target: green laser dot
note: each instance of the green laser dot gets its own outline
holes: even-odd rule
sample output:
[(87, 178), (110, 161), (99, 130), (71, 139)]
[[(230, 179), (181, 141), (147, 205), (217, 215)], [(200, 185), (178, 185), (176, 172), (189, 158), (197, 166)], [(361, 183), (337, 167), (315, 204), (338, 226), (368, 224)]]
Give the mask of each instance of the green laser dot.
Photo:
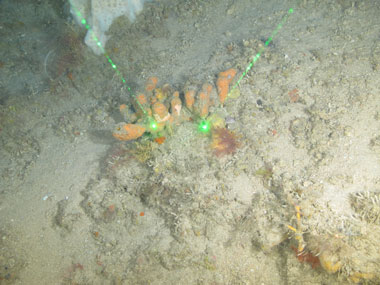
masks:
[[(69, 2), (74, 11), (74, 13), (81, 19), (80, 23), (81, 22), (89, 32), (93, 32), (91, 28), (87, 23), (86, 19), (82, 17), (82, 16), (78, 9), (76, 9), (76, 8), (71, 1), (72, 0), (69, 0)], [(112, 67), (119, 75), (123, 83), (125, 83), (127, 88), (130, 93), (131, 98), (136, 96), (131, 92), (131, 88), (126, 84), (126, 81), (121, 74), (117, 69), (116, 65), (114, 64), (107, 54), (105, 54), (105, 56), (108, 60), (110, 63)], [(101, 43), (94, 33), (92, 33), (92, 37), (96, 44), (100, 48), (103, 53), (105, 53), (104, 48), (103, 48)], [(138, 101), (137, 102), (141, 109), (144, 114), (147, 115), (147, 113)], [(154, 124), (153, 127), (157, 129), (157, 125)]]
[(204, 132), (208, 132), (209, 130), (209, 125), (207, 121), (202, 121), (200, 124), (199, 129), (200, 127), (200, 131)]
[[(291, 7), (288, 11), (288, 15), (284, 16), (282, 19), (280, 23), (265, 43), (265, 44), (254, 58), (246, 69), (246, 70), (235, 84), (232, 90), (237, 86), (238, 86), (240, 81), (245, 77), (247, 73), (260, 56), (261, 52), (264, 51), (264, 47), (266, 46), (268, 46), (272, 39), (282, 27), (283, 25), (286, 21), (289, 15), (293, 13), (295, 11)], [(202, 121), (200, 127), (200, 129), (204, 131), (208, 131), (209, 127), (208, 123), (206, 121)], [(101, 43), (95, 35), (93, 35), (93, 38), (97, 45), (102, 49), (102, 50), (104, 54), (104, 50), (102, 47)], [(107, 54), (106, 57), (111, 64), (112, 68), (116, 70), (116, 66), (109, 57)], [(90, 30), (90, 26), (87, 24), (85, 19), (81, 19), (81, 23), (85, 25), (86, 29)], [(82, 18), (81, 14), (74, 6), (75, 13), (76, 13), (78, 17)], [(120, 75), (123, 83), (127, 82), (126, 81), (122, 76), (118, 70), (115, 71)], [(138, 104), (142, 110), (144, 114), (148, 114), (147, 113), (141, 105), (142, 104)], [(154, 130), (158, 126), (154, 123), (152, 123), (151, 126)], [(126, 84), (128, 91), (131, 91), (131, 88)], [(135, 95), (131, 93), (130, 95), (135, 98)], [(70, 0), (69, 1), (72, 6), (73, 6)], [(139, 103), (138, 100), (137, 103)]]

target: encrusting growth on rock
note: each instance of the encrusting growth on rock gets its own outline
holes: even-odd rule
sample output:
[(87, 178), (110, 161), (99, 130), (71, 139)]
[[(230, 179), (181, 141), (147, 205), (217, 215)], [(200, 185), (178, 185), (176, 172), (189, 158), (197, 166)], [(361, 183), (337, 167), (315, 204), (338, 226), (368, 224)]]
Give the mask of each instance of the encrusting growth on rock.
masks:
[(239, 146), (239, 143), (236, 135), (232, 132), (225, 128), (214, 128), (212, 131), (212, 142), (211, 146), (214, 151), (214, 154), (219, 157), (226, 155), (232, 154), (236, 151)]

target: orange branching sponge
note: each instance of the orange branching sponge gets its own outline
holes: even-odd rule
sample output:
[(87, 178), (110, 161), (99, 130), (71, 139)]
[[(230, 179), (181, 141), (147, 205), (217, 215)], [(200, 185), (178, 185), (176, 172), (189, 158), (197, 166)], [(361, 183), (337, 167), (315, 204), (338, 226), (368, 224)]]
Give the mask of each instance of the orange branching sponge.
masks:
[(136, 96), (136, 100), (142, 105), (146, 105), (148, 102), (146, 97), (145, 94), (141, 93), (140, 93)]
[(158, 82), (158, 78), (156, 77), (149, 77), (147, 81), (145, 86), (145, 90), (149, 92), (153, 91), (155, 89)]
[(225, 101), (227, 97), (229, 90), (229, 86), (231, 82), (235, 76), (237, 72), (236, 69), (231, 68), (223, 72), (220, 72), (218, 76), (217, 83), (216, 82), (218, 93), (219, 99), (222, 105)]
[(214, 154), (219, 157), (226, 155), (233, 154), (240, 145), (240, 144), (236, 135), (232, 132), (225, 128), (214, 128), (212, 131), (212, 141), (211, 146), (214, 151)]
[(199, 114), (201, 118), (204, 118), (208, 116), (209, 112), (210, 100), (210, 96), (212, 89), (212, 85), (208, 83), (206, 83), (202, 86), (202, 90), (199, 94)]
[(201, 91), (199, 94), (199, 114), (201, 118), (206, 118), (209, 112), (208, 108), (209, 106), (209, 97), (206, 92)]
[[(135, 112), (131, 114), (131, 110), (124, 103), (120, 107), (120, 111), (127, 123), (119, 123), (112, 135), (119, 140), (132, 140), (142, 136), (145, 130), (157, 136), (162, 136), (162, 131), (166, 129), (168, 133), (172, 133), (174, 125), (178, 125), (184, 121), (196, 119), (204, 119), (209, 116), (210, 108), (215, 102), (216, 93), (213, 84), (207, 83), (203, 84), (202, 88), (198, 93), (194, 87), (189, 85), (185, 87), (184, 102), (182, 102), (179, 92), (174, 90), (168, 83), (161, 87), (157, 87), (158, 80), (157, 77), (150, 77), (147, 81), (144, 93), (137, 94), (132, 102)], [(212, 122), (212, 135), (213, 141), (212, 146), (217, 156), (233, 153), (239, 145), (236, 135), (224, 128), (225, 124), (224, 119), (214, 116)], [(228, 95), (229, 87), (236, 73), (236, 69), (229, 69), (220, 73), (217, 82), (217, 91), (219, 95), (220, 102), (223, 104)], [(142, 121), (152, 120), (152, 116), (158, 128), (148, 128), (141, 124)], [(183, 108), (184, 104), (190, 112), (186, 112)]]
[(158, 123), (164, 122), (170, 119), (171, 116), (170, 115), (168, 111), (168, 110), (164, 104), (160, 102), (156, 102), (153, 106), (153, 115), (155, 119)]
[(119, 123), (115, 128), (113, 135), (116, 139), (124, 141), (127, 141), (136, 139), (142, 136), (146, 130), (147, 129), (143, 126), (137, 124), (133, 124)]
[(127, 105), (125, 104), (121, 104), (119, 107), (120, 112), (124, 111), (127, 107)]
[(136, 110), (136, 113), (138, 117), (142, 117), (145, 110), (146, 113), (147, 112), (148, 115), (152, 115), (151, 114), (150, 104), (149, 103), (146, 95), (142, 93), (139, 93), (135, 98), (135, 99), (133, 102), (134, 109)]
[(208, 94), (209, 95), (210, 95), (213, 88), (213, 86), (209, 83), (205, 83), (204, 85), (203, 83), (202, 90)]
[(185, 103), (187, 108), (191, 111), (193, 110), (193, 106), (195, 101), (195, 91), (196, 90), (190, 89), (185, 92)]
[(167, 107), (162, 103), (160, 102), (156, 102), (153, 106), (153, 116), (157, 124), (157, 128), (154, 132), (158, 132), (162, 131), (167, 123), (172, 123), (173, 119), (169, 112), (168, 111)]

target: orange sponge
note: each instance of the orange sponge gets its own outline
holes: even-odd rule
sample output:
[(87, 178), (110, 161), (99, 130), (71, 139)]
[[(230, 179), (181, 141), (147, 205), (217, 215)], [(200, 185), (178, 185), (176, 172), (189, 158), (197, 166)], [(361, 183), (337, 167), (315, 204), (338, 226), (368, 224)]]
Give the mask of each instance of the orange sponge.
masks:
[(133, 101), (133, 105), (135, 109), (138, 116), (138, 117), (142, 117), (144, 112), (146, 112), (146, 114), (150, 115), (152, 114), (149, 103), (147, 97), (144, 93), (140, 93), (134, 98), (137, 100)]
[(158, 78), (156, 77), (149, 77), (147, 81), (145, 86), (145, 90), (149, 92), (154, 90), (156, 87), (158, 80)]
[(164, 104), (160, 102), (156, 102), (153, 106), (153, 113), (155, 120), (159, 123), (167, 121), (170, 117), (168, 110)]
[(193, 107), (195, 100), (195, 90), (191, 89), (190, 89), (185, 92), (185, 101), (186, 107), (190, 110), (194, 109), (193, 108)]
[(157, 124), (157, 127), (156, 132), (162, 131), (164, 128), (166, 123), (168, 122), (172, 122), (172, 118), (168, 111), (167, 107), (162, 103), (160, 102), (155, 102), (153, 106), (153, 116)]
[(208, 83), (204, 83), (202, 87), (202, 91), (199, 94), (199, 114), (201, 118), (204, 118), (208, 116), (210, 103), (210, 94), (212, 90), (212, 85)]
[(127, 107), (127, 105), (125, 104), (121, 104), (119, 107), (120, 112), (124, 111)]
[(119, 123), (115, 128), (113, 135), (116, 139), (124, 141), (127, 141), (136, 139), (142, 136), (146, 130), (146, 128), (142, 126), (137, 124), (133, 124)]
[(140, 93), (136, 96), (136, 100), (142, 105), (146, 105), (148, 102), (146, 97), (145, 94), (141, 93)]
[(221, 104), (225, 104), (224, 103), (227, 97), (229, 89), (229, 86), (231, 82), (235, 76), (237, 72), (236, 69), (231, 68), (223, 72), (220, 72), (218, 76), (217, 83), (216, 83), (218, 91), (218, 94)]

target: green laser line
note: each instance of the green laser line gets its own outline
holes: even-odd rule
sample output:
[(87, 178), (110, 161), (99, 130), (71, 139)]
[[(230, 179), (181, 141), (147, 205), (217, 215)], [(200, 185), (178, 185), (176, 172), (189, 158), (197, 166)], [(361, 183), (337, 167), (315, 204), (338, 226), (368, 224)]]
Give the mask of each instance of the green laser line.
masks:
[(126, 82), (126, 80), (118, 69), (116, 65), (112, 60), (108, 54), (103, 47), (102, 44), (96, 36), (95, 33), (86, 20), (81, 14), (79, 10), (75, 7), (71, 1), (72, 0), (68, 0), (75, 13), (78, 17), (79, 18), (82, 25), (88, 30), (89, 30), (90, 34), (98, 47), (99, 47), (102, 52), (111, 66), (115, 71), (127, 88), (127, 89), (132, 97), (133, 97), (145, 116), (147, 116), (148, 115), (146, 111), (142, 105), (137, 99), (135, 94), (133, 93), (131, 88), (130, 88)]
[(247, 74), (249, 70), (253, 67), (255, 62), (257, 61), (264, 50), (270, 43), (273, 39), (274, 37), (282, 27), (287, 20), (289, 16), (290, 15), (294, 12), (292, 8), (290, 8), (287, 13), (282, 19), (281, 21), (271, 35), (267, 40), (264, 45), (254, 57), (240, 77), (235, 84), (231, 89), (229, 93), (230, 93), (238, 86), (241, 81)]
[[(71, 0), (69, 2), (75, 13), (79, 17), (81, 23), (89, 32), (96, 44), (100, 49), (112, 67), (125, 85), (130, 94), (134, 99), (142, 111), (145, 116), (149, 117), (146, 111), (142, 105), (137, 99), (135, 94), (132, 91), (131, 87), (127, 84), (125, 79), (102, 45), (102, 44), (96, 36), (95, 33), (86, 20), (81, 14), (79, 10), (72, 4)], [(264, 50), (270, 43), (286, 21), (289, 16), (293, 13), (293, 9), (291, 7), (271, 35), (267, 40), (264, 45), (254, 57), (240, 77), (232, 88), (231, 87), (230, 93), (238, 86), (241, 81), (247, 74), (249, 70), (253, 67), (255, 62), (257, 61)], [(149, 120), (150, 127), (153, 131), (158, 127), (153, 119)], [(206, 124), (201, 124), (200, 128), (204, 131), (209, 129)]]

